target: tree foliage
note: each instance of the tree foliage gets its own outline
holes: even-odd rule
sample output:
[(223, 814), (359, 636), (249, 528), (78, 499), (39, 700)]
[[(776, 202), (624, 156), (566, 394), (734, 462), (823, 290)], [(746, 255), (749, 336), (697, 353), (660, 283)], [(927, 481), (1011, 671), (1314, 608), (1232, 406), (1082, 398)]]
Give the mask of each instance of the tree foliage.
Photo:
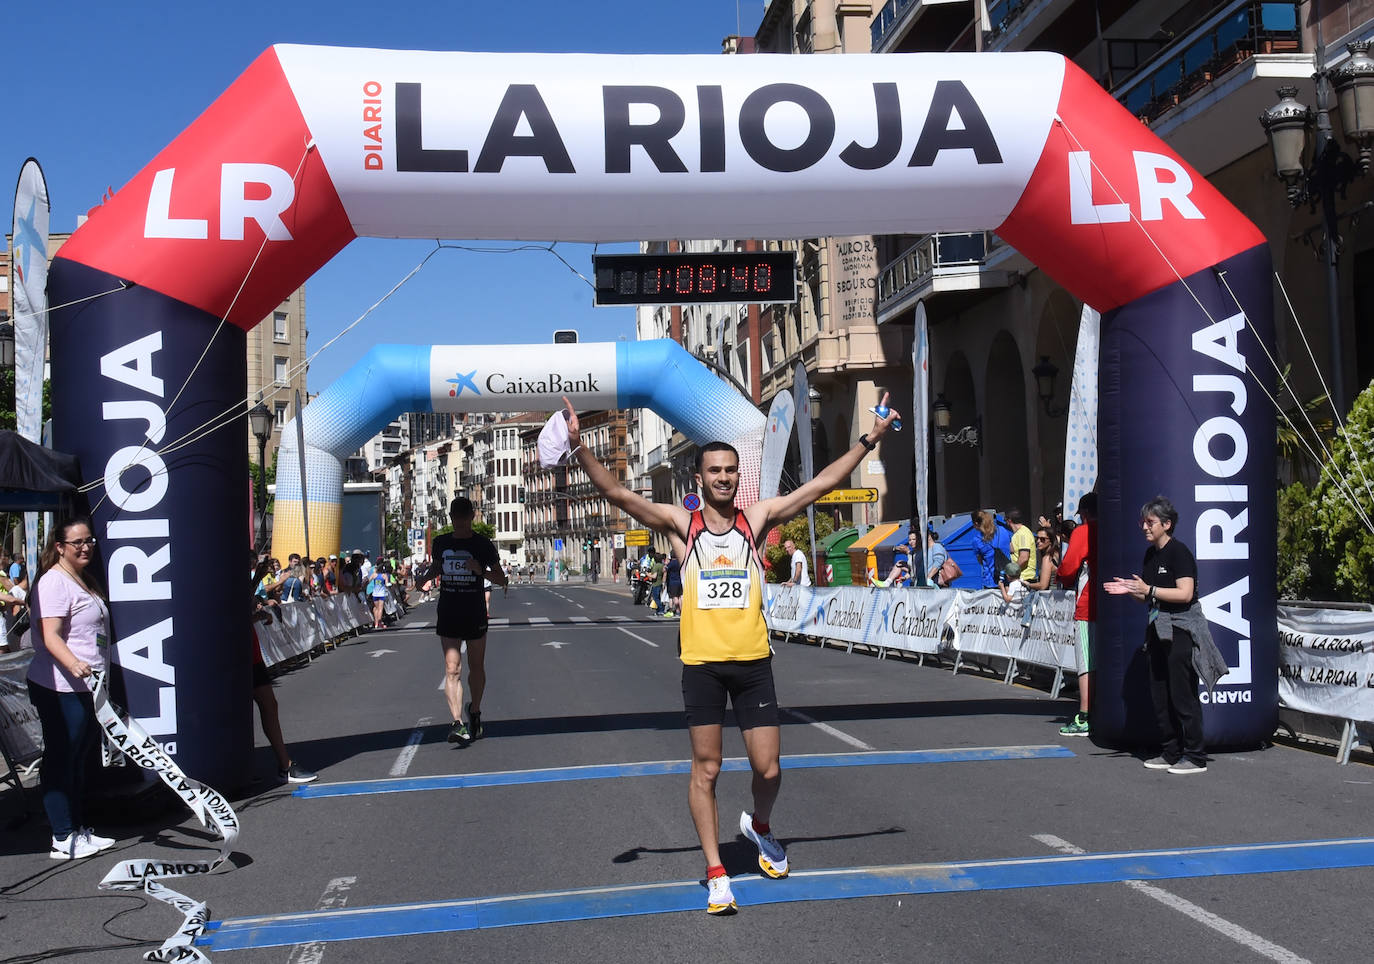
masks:
[(1279, 587), (1280, 597), (1365, 602), (1374, 601), (1374, 462), (1374, 383), (1360, 393), (1347, 417), (1345, 428), (1331, 444), (1331, 457), (1311, 491), (1299, 481), (1279, 492), (1278, 545)]
[[(786, 580), (789, 570), (790, 561), (782, 544), (790, 538), (812, 560), (811, 547), (806, 513), (802, 512), (779, 527), (778, 545), (767, 545), (764, 555), (768, 565), (767, 577), (769, 582), (781, 582)], [(819, 543), (834, 532), (833, 521), (828, 513), (817, 512), (815, 520), (816, 539)], [(813, 583), (816, 575), (812, 572)]]
[[(0, 372), (0, 430), (16, 430), (17, 426), (15, 375), (15, 368), (9, 367)], [(51, 385), (49, 379), (44, 379), (43, 386), (41, 418), (45, 424), (51, 417)]]

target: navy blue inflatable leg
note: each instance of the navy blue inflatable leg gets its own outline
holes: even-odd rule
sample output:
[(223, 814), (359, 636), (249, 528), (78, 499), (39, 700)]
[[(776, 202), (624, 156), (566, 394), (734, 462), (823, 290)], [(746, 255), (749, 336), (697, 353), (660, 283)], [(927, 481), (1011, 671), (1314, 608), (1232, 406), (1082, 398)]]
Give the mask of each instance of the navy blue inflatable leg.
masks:
[(1094, 738), (1107, 745), (1149, 747), (1159, 740), (1149, 695), (1148, 664), (1141, 649), (1146, 621), (1145, 606), (1127, 597), (1101, 593), (1102, 580), (1139, 573), (1146, 544), (1139, 522), (1140, 507), (1157, 494), (1171, 498), (1180, 513), (1176, 534), (1198, 559), (1198, 593), (1218, 646), (1231, 669), (1212, 696), (1203, 693), (1205, 739), (1209, 747), (1254, 747), (1272, 735), (1277, 725), (1276, 520), (1274, 370), (1265, 352), (1274, 353), (1269, 249), (1263, 244), (1102, 316), (1099, 426), (1100, 470), (1098, 646), (1092, 727)]
[[(245, 332), (156, 292), (136, 287), (94, 298), (120, 286), (117, 278), (58, 257), (48, 277), (52, 304), (81, 303), (51, 312), (51, 342), (53, 409), (55, 448), (78, 455), (85, 480), (106, 479), (90, 496), (110, 601), (118, 654), (117, 689), (131, 714), (171, 750), (186, 773), (225, 791), (247, 782), (253, 748), (249, 600), (249, 498), (247, 438), (242, 417), (183, 447), (160, 455), (158, 451), (243, 403), (246, 392)], [(174, 408), (169, 405), (209, 343), (210, 348)]]

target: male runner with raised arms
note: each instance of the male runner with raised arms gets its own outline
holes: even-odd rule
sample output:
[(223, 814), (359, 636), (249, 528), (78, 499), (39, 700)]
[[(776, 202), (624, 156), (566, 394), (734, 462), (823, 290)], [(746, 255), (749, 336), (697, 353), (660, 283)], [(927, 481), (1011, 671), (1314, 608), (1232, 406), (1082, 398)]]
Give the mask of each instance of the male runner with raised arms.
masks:
[[(481, 705), (486, 681), (484, 663), (488, 618), (484, 579), (504, 587), (509, 583), (499, 561), (498, 551), (489, 538), (473, 533), (474, 505), (467, 497), (456, 497), (449, 507), (454, 532), (434, 537), (430, 568), (417, 578), (417, 585), (424, 585), (437, 578), (440, 592), (437, 610), (436, 629), (443, 647), (445, 662), (444, 692), (453, 720), (447, 740), (464, 748), (483, 736)], [(464, 640), (467, 644), (471, 698), (467, 705), (469, 724), (463, 724), (462, 647)]]
[(788, 494), (756, 502), (742, 511), (733, 505), (739, 481), (739, 453), (725, 442), (711, 442), (698, 449), (695, 472), (704, 507), (692, 513), (679, 506), (655, 504), (621, 485), (580, 442), (579, 421), (566, 397), (571, 454), (605, 498), (643, 524), (667, 536), (681, 567), (683, 597), (679, 639), (683, 693), (692, 750), (689, 806), (707, 865), (708, 914), (732, 914), (738, 909), (719, 852), (719, 821), (715, 790), (722, 760), (722, 730), (727, 699), (732, 703), (752, 769), (753, 811), (740, 814), (740, 831), (759, 849), (758, 867), (770, 878), (788, 875), (787, 854), (771, 833), (769, 822), (780, 785), (780, 735), (768, 633), (762, 612), (764, 572), (758, 549), (771, 527), (795, 516), (823, 494), (847, 482), (860, 461), (873, 450), (898, 414), (892, 410), (851, 448), (804, 485)]

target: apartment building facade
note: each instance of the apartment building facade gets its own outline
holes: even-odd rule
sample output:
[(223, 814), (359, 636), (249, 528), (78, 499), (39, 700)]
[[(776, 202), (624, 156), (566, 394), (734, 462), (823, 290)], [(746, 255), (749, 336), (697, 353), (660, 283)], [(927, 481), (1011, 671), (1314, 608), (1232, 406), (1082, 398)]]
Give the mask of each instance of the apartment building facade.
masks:
[[(267, 444), (266, 461), (269, 467), (281, 442), (281, 432), (297, 412), (297, 397), (302, 405), (308, 403), (306, 349), (307, 336), (305, 287), (300, 287), (275, 308), (270, 316), (247, 333), (246, 359), (249, 408), (261, 401), (273, 415), (272, 430)], [(258, 458), (258, 444), (249, 424), (244, 430), (251, 462), (255, 464)]]
[[(526, 493), (526, 561), (537, 565), (564, 562), (571, 568), (585, 572), (594, 562), (601, 574), (608, 577), (625, 561), (624, 533), (636, 524), (602, 496), (578, 465), (542, 466), (538, 460), (537, 441), (543, 419), (525, 429), (521, 437), (521, 465)], [(629, 456), (629, 413), (618, 410), (600, 410), (578, 414), (582, 443), (596, 456), (621, 485), (635, 488)]]
[[(1374, 29), (1374, 8), (1367, 3), (1177, 2), (1140, 3), (1063, 0), (977, 2), (938, 4), (891, 0), (874, 10), (869, 39), (874, 52), (1054, 50), (1080, 66), (1228, 197), (1270, 240), (1277, 277), (1275, 312), (1279, 368), (1292, 363), (1294, 394), (1304, 401), (1323, 393), (1317, 374), (1332, 369), (1323, 262), (1313, 256), (1321, 235), (1321, 213), (1289, 206), (1257, 115), (1277, 101), (1277, 86), (1295, 85), (1304, 104), (1316, 104), (1312, 76), (1316, 66), (1337, 67), (1348, 58), (1345, 43), (1369, 38)], [(943, 396), (951, 408), (951, 429), (977, 427), (978, 443), (934, 441), (931, 511), (949, 514), (991, 504), (1042, 511), (1058, 502), (1062, 491), (1068, 395), (1082, 304), (991, 231), (878, 237), (877, 325), (882, 330), (911, 328), (916, 304), (925, 304), (930, 326), (931, 396)], [(1337, 296), (1349, 399), (1374, 377), (1374, 257), (1374, 226), (1357, 218), (1374, 194), (1374, 179), (1356, 178), (1341, 206), (1343, 242)], [(1315, 363), (1305, 356), (1304, 336), (1313, 348)]]

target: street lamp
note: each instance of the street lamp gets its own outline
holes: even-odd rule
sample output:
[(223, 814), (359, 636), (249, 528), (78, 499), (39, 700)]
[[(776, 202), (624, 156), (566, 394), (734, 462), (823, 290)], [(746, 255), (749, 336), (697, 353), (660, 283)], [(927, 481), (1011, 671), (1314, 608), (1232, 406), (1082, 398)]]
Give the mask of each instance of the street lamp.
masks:
[[(1355, 177), (1369, 172), (1374, 141), (1374, 60), (1369, 57), (1369, 41), (1347, 43), (1350, 59), (1337, 70), (1325, 66), (1324, 45), (1318, 44), (1315, 53), (1316, 112), (1296, 100), (1297, 87), (1287, 86), (1278, 88), (1279, 102), (1259, 116), (1274, 154), (1276, 175), (1286, 184), (1289, 201), (1294, 208), (1306, 203), (1314, 214), (1320, 204), (1322, 215), (1322, 238), (1313, 250), (1326, 264), (1327, 307), (1331, 357), (1331, 402), (1338, 417), (1344, 410), (1345, 399), (1337, 266), (1342, 242), (1339, 232), (1340, 213), (1336, 210), (1336, 194), (1344, 198), (1346, 189)], [(1359, 151), (1358, 163), (1340, 147), (1334, 136), (1331, 117), (1333, 87), (1346, 137)], [(1310, 166), (1303, 163), (1308, 131), (1316, 127)]]
[(1047, 415), (1052, 418), (1056, 418), (1066, 415), (1069, 406), (1057, 407), (1052, 404), (1058, 369), (1050, 360), (1048, 356), (1042, 355), (1039, 363), (1032, 368), (1031, 372), (1036, 382), (1038, 396)]
[(15, 365), (15, 341), (14, 326), (8, 320), (8, 314), (0, 311), (0, 368), (9, 368)]
[(271, 434), (273, 418), (271, 411), (264, 404), (259, 403), (248, 414), (251, 431), (258, 443), (259, 451), (259, 471), (257, 500), (260, 523), (257, 551), (264, 551), (267, 543), (266, 522), (266, 507), (265, 454), (267, 442)]
[(932, 410), (934, 426), (941, 441), (947, 445), (961, 444), (977, 448), (981, 454), (982, 448), (982, 430), (981, 417), (976, 415), (972, 424), (964, 426), (954, 432), (949, 432), (951, 424), (952, 406), (941, 391), (932, 404)]
[(810, 418), (813, 422), (819, 420), (821, 416), (821, 406), (822, 396), (818, 389), (813, 386), (809, 386), (807, 393)]

